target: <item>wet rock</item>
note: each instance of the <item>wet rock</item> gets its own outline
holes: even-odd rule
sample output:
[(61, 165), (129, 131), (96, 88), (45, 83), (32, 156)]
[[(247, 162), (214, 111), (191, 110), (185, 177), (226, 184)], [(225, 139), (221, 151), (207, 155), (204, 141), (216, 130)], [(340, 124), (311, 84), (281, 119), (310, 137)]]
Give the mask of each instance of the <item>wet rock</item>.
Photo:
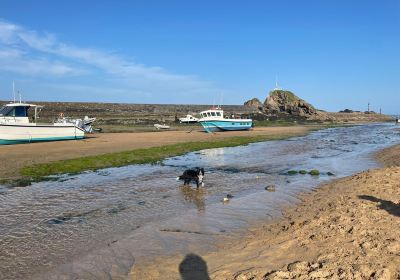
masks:
[(64, 220), (56, 218), (54, 218), (47, 221), (48, 224), (53, 224), (53, 225), (57, 224), (61, 224), (65, 221)]
[(318, 170), (312, 170), (308, 173), (312, 176), (319, 176), (320, 175), (320, 171)]
[(307, 171), (305, 170), (301, 170), (300, 169), (299, 174), (303, 175), (307, 174)]
[(265, 187), (265, 191), (266, 190), (270, 192), (275, 192), (276, 190), (276, 186), (272, 185), (269, 185)]
[(294, 175), (298, 174), (298, 171), (294, 170), (290, 170), (286, 173), (289, 175)]
[(330, 176), (335, 176), (335, 174), (331, 172), (327, 172), (327, 175)]
[(144, 201), (140, 201), (139, 200), (138, 205), (145, 205), (146, 202)]
[(232, 196), (234, 195), (228, 194), (227, 193), (226, 198), (231, 199), (235, 196)]

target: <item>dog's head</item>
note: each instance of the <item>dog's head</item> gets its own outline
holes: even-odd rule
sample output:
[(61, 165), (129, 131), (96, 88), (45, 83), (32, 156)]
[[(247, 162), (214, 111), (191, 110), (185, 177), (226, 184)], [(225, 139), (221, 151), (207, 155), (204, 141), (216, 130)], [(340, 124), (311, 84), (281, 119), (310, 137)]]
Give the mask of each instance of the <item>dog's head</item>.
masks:
[(203, 183), (204, 175), (205, 173), (203, 168), (196, 168), (198, 180), (199, 180), (199, 183)]

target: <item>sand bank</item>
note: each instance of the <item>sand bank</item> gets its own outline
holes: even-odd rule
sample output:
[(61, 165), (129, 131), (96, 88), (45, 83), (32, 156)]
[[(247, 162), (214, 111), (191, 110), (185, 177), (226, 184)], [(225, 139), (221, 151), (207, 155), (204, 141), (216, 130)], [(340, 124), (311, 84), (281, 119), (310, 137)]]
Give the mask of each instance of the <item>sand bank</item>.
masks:
[(51, 162), (55, 161), (116, 152), (167, 145), (172, 144), (196, 141), (211, 141), (215, 139), (222, 139), (230, 137), (243, 136), (280, 136), (278, 135), (292, 136), (303, 135), (319, 126), (294, 126), (292, 127), (262, 127), (249, 131), (240, 131), (225, 133), (216, 133), (210, 134), (199, 131), (173, 131), (130, 133), (107, 133), (90, 135), (86, 140), (35, 143), (19, 145), (6, 145), (0, 146), (0, 161), (7, 164), (0, 165), (0, 179), (18, 178), (20, 173), (21, 168), (34, 164)]
[[(301, 195), (301, 203), (284, 211), (283, 218), (275, 223), (260, 226), (251, 230), (249, 236), (228, 244), (223, 244), (217, 252), (202, 256), (191, 255), (162, 260), (142, 268), (134, 268), (130, 276), (131, 279), (182, 279), (232, 279), (248, 280), (267, 279), (400, 279), (400, 167), (387, 167), (381, 169), (371, 170), (329, 183), (319, 188), (315, 192)], [(378, 156), (385, 164), (393, 165), (400, 160), (400, 146), (381, 151)]]

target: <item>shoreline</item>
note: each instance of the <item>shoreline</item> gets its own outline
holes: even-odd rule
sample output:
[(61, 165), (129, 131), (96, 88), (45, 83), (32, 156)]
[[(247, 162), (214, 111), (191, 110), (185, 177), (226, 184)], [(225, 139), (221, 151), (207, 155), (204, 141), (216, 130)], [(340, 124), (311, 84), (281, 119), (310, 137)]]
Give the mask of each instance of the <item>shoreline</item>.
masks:
[(299, 195), (300, 203), (285, 209), (282, 217), (271, 223), (259, 225), (249, 230), (249, 235), (227, 243), (222, 243), (218, 250), (204, 255), (179, 256), (151, 263), (143, 267), (133, 268), (128, 279), (159, 279), (161, 275), (167, 279), (180, 279), (178, 268), (188, 264), (189, 274), (194, 280), (198, 276), (207, 275), (212, 279), (220, 280), (224, 279), (253, 280), (276, 279), (400, 279), (400, 238), (397, 230), (400, 226), (400, 189), (398, 185), (400, 178), (400, 144), (378, 152), (375, 157), (384, 167), (370, 170), (324, 184), (312, 192)]
[(175, 131), (128, 133), (96, 134), (83, 140), (62, 141), (0, 146), (0, 161), (7, 161), (7, 166), (0, 167), (0, 177), (3, 182), (17, 182), (17, 184), (29, 184), (30, 180), (41, 180), (44, 176), (69, 173), (80, 173), (84, 171), (142, 163), (154, 163), (165, 158), (203, 149), (234, 146), (244, 145), (255, 142), (274, 140), (280, 140), (292, 137), (303, 136), (315, 130), (332, 127), (331, 125), (310, 125), (308, 126), (259, 127), (249, 131), (241, 131), (226, 133), (215, 133), (209, 134), (198, 131)]

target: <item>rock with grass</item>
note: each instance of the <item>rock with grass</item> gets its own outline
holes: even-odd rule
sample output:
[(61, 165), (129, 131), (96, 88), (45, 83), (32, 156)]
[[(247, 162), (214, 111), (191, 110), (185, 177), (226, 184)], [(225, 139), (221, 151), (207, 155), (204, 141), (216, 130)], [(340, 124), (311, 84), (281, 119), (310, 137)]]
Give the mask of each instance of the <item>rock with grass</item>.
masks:
[(296, 116), (305, 117), (317, 114), (317, 111), (312, 105), (301, 99), (293, 93), (289, 91), (283, 90), (278, 90), (278, 89), (270, 92), (267, 98), (264, 103), (264, 108), (268, 111), (274, 113), (285, 113)]
[(309, 173), (305, 170), (301, 170), (300, 169), (299, 174), (303, 175), (307, 175), (305, 174)]
[(262, 110), (263, 108), (263, 104), (258, 98), (254, 98), (250, 100), (249, 100), (244, 103), (244, 106), (249, 107), (258, 108), (256, 109)]
[(298, 171), (294, 170), (290, 170), (286, 173), (289, 175), (294, 175), (298, 174)]

